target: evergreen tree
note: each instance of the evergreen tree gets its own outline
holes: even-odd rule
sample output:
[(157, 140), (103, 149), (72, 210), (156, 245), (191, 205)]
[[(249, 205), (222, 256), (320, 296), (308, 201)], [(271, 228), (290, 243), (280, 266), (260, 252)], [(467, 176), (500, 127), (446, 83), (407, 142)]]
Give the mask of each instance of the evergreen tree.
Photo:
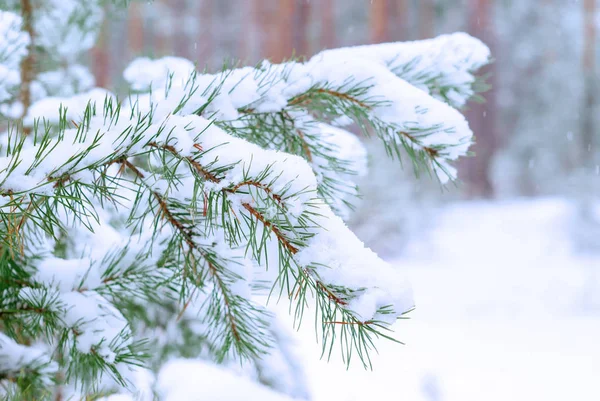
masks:
[[(308, 398), (287, 332), (266, 304), (287, 298), (297, 325), (310, 309), (326, 356), (338, 345), (347, 364), (356, 356), (367, 368), (376, 337), (392, 338), (389, 326), (414, 308), (410, 287), (391, 267), (363, 245), (344, 223), (358, 194), (355, 181), (366, 169), (366, 152), (358, 139), (343, 127), (354, 124), (381, 140), (391, 157), (407, 156), (417, 169), (428, 169), (443, 182), (456, 178), (450, 163), (467, 153), (473, 134), (457, 109), (476, 93), (477, 81), (473, 73), (490, 58), (483, 43), (462, 33), (419, 42), (390, 44), (324, 51), (304, 63), (292, 61), (274, 65), (266, 61), (255, 67), (225, 68), (216, 74), (199, 73), (191, 62), (180, 58), (135, 59), (123, 74), (132, 91), (124, 100), (93, 86), (92, 76), (75, 62), (91, 47), (99, 27), (102, 7), (94, 1), (60, 0), (3, 1), (0, 17), (0, 109), (7, 122), (0, 152), (0, 393), (7, 400), (122, 399), (132, 390), (138, 399), (177, 399), (178, 387), (170, 382), (186, 372), (169, 363), (174, 357), (196, 359), (185, 366), (227, 387), (220, 390), (253, 392), (262, 399), (285, 399), (251, 381), (257, 381), (296, 398)], [(241, 360), (246, 380), (231, 376)], [(210, 383), (192, 390), (211, 398)], [(198, 359), (225, 365), (219, 368)]]

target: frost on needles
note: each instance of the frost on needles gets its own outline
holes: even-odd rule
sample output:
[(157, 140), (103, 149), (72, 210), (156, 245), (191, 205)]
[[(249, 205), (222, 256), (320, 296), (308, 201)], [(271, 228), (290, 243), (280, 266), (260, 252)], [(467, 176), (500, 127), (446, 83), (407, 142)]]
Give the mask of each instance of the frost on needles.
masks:
[[(265, 302), (287, 299), (297, 324), (312, 315), (326, 356), (338, 345), (347, 364), (355, 356), (367, 367), (376, 337), (392, 338), (390, 326), (414, 307), (410, 287), (394, 269), (365, 246), (344, 224), (359, 191), (355, 182), (367, 170), (367, 155), (359, 139), (348, 130), (352, 125), (380, 138), (391, 157), (407, 157), (417, 169), (428, 169), (443, 182), (457, 178), (451, 162), (467, 154), (473, 136), (463, 115), (456, 110), (476, 95), (480, 82), (474, 73), (490, 59), (487, 47), (467, 34), (449, 35), (426, 41), (377, 45), (324, 51), (303, 63), (295, 61), (229, 69), (213, 74), (198, 72), (191, 62), (180, 58), (136, 59), (123, 73), (132, 93), (122, 100), (94, 85), (87, 69), (73, 63), (78, 54), (90, 48), (94, 38), (72, 32), (97, 32), (101, 9), (90, 4), (90, 20), (61, 29), (83, 39), (54, 53), (68, 61), (53, 71), (41, 72), (29, 83), (31, 104), (23, 104), (20, 68), (34, 48), (21, 20), (32, 17), (34, 29), (47, 29), (52, 17), (42, 7), (25, 16), (20, 8), (0, 12), (0, 111), (8, 125), (2, 137), (0, 164), (0, 393), (10, 399), (52, 399), (57, 396), (104, 396), (139, 389), (139, 372), (159, 372), (164, 364), (175, 357), (199, 358), (231, 366), (240, 360), (256, 372), (250, 376), (280, 392), (301, 398), (307, 394), (291, 385), (302, 371), (290, 361), (289, 338)], [(36, 46), (58, 47), (61, 36), (50, 35)], [(66, 14), (79, 12), (64, 2)], [(65, 89), (55, 84), (71, 76)], [(154, 385), (159, 397), (167, 395)]]

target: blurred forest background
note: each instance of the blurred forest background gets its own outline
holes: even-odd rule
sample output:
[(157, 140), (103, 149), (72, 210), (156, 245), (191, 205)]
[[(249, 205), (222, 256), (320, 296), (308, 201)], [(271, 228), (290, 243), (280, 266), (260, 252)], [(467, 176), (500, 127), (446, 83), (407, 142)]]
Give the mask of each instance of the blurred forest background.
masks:
[[(493, 90), (485, 93), (485, 104), (471, 104), (465, 112), (478, 141), (473, 149), (478, 156), (461, 161), (458, 187), (443, 192), (435, 182), (415, 181), (411, 171), (404, 171), (377, 154), (383, 150), (373, 149), (372, 174), (364, 186), (366, 212), (357, 214), (355, 224), (367, 242), (387, 230), (409, 230), (416, 213), (408, 206), (434, 204), (441, 196), (465, 199), (561, 195), (585, 202), (599, 193), (600, 155), (600, 87), (598, 83), (600, 7), (597, 0), (154, 0), (150, 2), (133, 1), (127, 12), (113, 12), (103, 28), (99, 46), (93, 50), (90, 62), (100, 86), (122, 88), (121, 71), (134, 57), (172, 55), (186, 57), (211, 70), (218, 70), (226, 61), (237, 60), (245, 64), (255, 63), (264, 58), (277, 62), (293, 56), (308, 57), (325, 48), (392, 41), (416, 40), (456, 31), (465, 31), (481, 39), (491, 47), (496, 62), (485, 71)], [(386, 252), (385, 244), (379, 244), (379, 252)], [(388, 243), (396, 244), (402, 233)], [(360, 225), (367, 217), (371, 224)], [(380, 210), (375, 217), (369, 210)], [(379, 218), (379, 224), (373, 224), (373, 218)]]

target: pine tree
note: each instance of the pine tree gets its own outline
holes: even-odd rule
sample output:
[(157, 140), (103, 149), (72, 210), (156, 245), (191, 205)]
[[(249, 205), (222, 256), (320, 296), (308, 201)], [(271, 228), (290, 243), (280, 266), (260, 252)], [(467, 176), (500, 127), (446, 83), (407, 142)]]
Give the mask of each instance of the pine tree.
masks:
[[(444, 182), (456, 178), (451, 162), (467, 153), (473, 134), (457, 109), (477, 93), (475, 71), (489, 60), (486, 46), (463, 33), (420, 42), (398, 43), (325, 51), (305, 62), (261, 63), (255, 67), (225, 68), (217, 73), (199, 72), (190, 61), (174, 57), (134, 60), (123, 74), (132, 91), (124, 100), (93, 86), (89, 72), (75, 63), (92, 45), (99, 29), (102, 6), (94, 1), (60, 0), (3, 1), (0, 21), (0, 109), (8, 122), (1, 146), (0, 169), (0, 379), (2, 396), (9, 400), (95, 399), (143, 389), (144, 371), (176, 376), (169, 361), (176, 357), (201, 359), (225, 365), (224, 369), (201, 364), (208, 374), (231, 379), (226, 370), (242, 362), (247, 375), (279, 392), (307, 399), (300, 377), (303, 371), (294, 358), (287, 331), (265, 304), (287, 298), (297, 325), (311, 312), (326, 356), (338, 345), (347, 364), (356, 357), (368, 368), (377, 337), (393, 339), (389, 326), (414, 308), (410, 286), (385, 262), (363, 245), (344, 223), (358, 194), (356, 179), (365, 172), (368, 157), (358, 138), (344, 128), (353, 124), (382, 141), (390, 157), (407, 156), (417, 169), (427, 169)], [(159, 378), (140, 399), (161, 398), (167, 391)], [(240, 386), (258, 392), (267, 390), (239, 378)], [(30, 89), (28, 102), (21, 92)]]

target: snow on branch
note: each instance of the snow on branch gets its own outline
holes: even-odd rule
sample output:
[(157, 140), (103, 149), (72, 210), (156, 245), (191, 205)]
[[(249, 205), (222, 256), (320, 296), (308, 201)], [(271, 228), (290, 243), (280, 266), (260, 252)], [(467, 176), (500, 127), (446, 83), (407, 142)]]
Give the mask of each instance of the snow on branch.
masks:
[(38, 347), (29, 347), (19, 344), (4, 334), (0, 332), (0, 379), (11, 379), (15, 380), (26, 371), (34, 372), (41, 377), (46, 383), (50, 383), (50, 376), (57, 371), (57, 365), (53, 362), (48, 354), (42, 349)]
[[(325, 51), (304, 64), (292, 62), (276, 65), (265, 62), (256, 69), (248, 67), (224, 71), (218, 74), (193, 74), (186, 77), (192, 67), (189, 61), (176, 58), (167, 58), (154, 61), (139, 58), (128, 67), (125, 76), (135, 90), (153, 90), (150, 94), (137, 96), (133, 102), (147, 111), (150, 103), (165, 100), (178, 103), (177, 114), (200, 114), (214, 120), (216, 124), (230, 133), (266, 148), (273, 148), (304, 157), (311, 165), (319, 180), (319, 195), (329, 203), (340, 216), (347, 217), (356, 191), (356, 178), (365, 174), (365, 153), (358, 141), (349, 141), (350, 134), (327, 127), (345, 125), (355, 122), (369, 133), (373, 131), (382, 139), (390, 155), (400, 155), (400, 150), (405, 150), (417, 168), (433, 169), (443, 183), (457, 176), (451, 162), (466, 154), (473, 136), (464, 117), (456, 110), (413, 86), (425, 87), (406, 74), (396, 73), (402, 64), (400, 57), (422, 57), (428, 64), (428, 68), (438, 67), (434, 74), (438, 84), (452, 78), (471, 90), (475, 71), (488, 61), (488, 50), (481, 42), (462, 33), (421, 42), (380, 45)], [(156, 70), (167, 74), (163, 77), (142, 72)], [(346, 152), (350, 144), (361, 151)], [(425, 67), (413, 66), (421, 72)]]
[[(411, 155), (413, 160), (428, 168), (433, 168), (442, 182), (456, 178), (456, 171), (450, 166), (451, 162), (466, 154), (472, 139), (472, 133), (464, 116), (456, 110), (399, 78), (386, 68), (373, 62), (360, 59), (351, 59), (324, 63), (323, 67), (316, 67), (322, 62), (318, 59), (313, 59), (308, 65), (314, 71), (312, 75), (317, 87), (299, 96), (306, 97), (301, 102), (308, 102), (312, 100), (311, 92), (317, 92), (316, 97), (332, 97), (337, 99), (339, 109), (348, 110), (348, 114), (362, 116), (384, 142), (392, 154), (398, 154), (399, 149), (404, 149)], [(349, 87), (349, 82), (360, 82), (364, 87), (364, 92), (354, 96), (345, 93), (344, 88)], [(310, 102), (307, 107), (312, 107)]]
[(464, 33), (460, 32), (441, 36), (432, 39), (409, 42), (400, 42), (342, 48), (323, 51), (316, 58), (337, 60), (359, 58), (376, 62), (388, 68), (398, 76), (411, 84), (428, 92), (434, 96), (447, 102), (452, 106), (460, 108), (478, 92), (482, 90), (482, 83), (475, 74), (482, 67), (490, 62), (491, 55), (488, 47), (478, 39)]
[[(56, 138), (44, 136), (34, 143), (19, 142), (0, 162), (2, 166), (0, 181), (5, 201), (0, 207), (9, 215), (20, 209), (23, 220), (29, 218), (41, 223), (48, 212), (69, 213), (81, 221), (98, 214), (98, 202), (117, 199), (102, 181), (118, 185), (125, 171), (132, 176), (128, 185), (138, 185), (128, 193), (135, 198), (129, 220), (134, 222), (150, 212), (155, 227), (167, 226), (171, 236), (167, 250), (187, 249), (173, 254), (173, 265), (192, 282), (202, 287), (209, 285), (218, 296), (207, 305), (207, 313), (225, 336), (223, 355), (233, 347), (240, 355), (253, 355), (262, 330), (258, 316), (261, 312), (248, 301), (249, 290), (238, 292), (236, 281), (251, 281), (244, 269), (236, 268), (235, 245), (250, 248), (257, 262), (267, 257), (267, 240), (272, 239), (278, 248), (280, 276), (288, 285), (301, 280), (301, 293), (314, 292), (322, 305), (329, 305), (322, 317), (324, 325), (340, 322), (367, 327), (374, 335), (379, 324), (389, 324), (413, 306), (410, 292), (404, 282), (395, 280), (391, 268), (363, 245), (317, 195), (317, 182), (310, 166), (300, 157), (262, 148), (231, 136), (200, 116), (135, 116), (129, 120), (115, 111), (111, 114), (108, 100), (103, 115), (94, 118), (91, 105), (77, 129), (64, 129)], [(72, 286), (92, 264), (89, 260), (63, 260), (50, 257), (37, 264), (37, 277), (49, 277), (40, 283), (57, 286), (67, 292), (61, 298), (66, 314), (62, 319), (69, 325), (79, 327), (76, 343), (80, 353), (93, 351), (110, 362), (110, 353), (91, 346), (116, 338), (126, 327), (98, 317), (122, 320), (119, 312), (99, 313), (111, 309), (102, 297), (81, 293), (87, 285)], [(135, 160), (151, 155), (154, 166), (149, 172)], [(90, 313), (97, 317), (88, 330), (79, 320)], [(52, 236), (64, 226), (57, 221), (57, 226), (46, 230)], [(17, 232), (10, 230), (4, 234), (5, 241)], [(87, 332), (94, 333), (90, 339), (82, 340)], [(348, 352), (358, 346), (358, 337)], [(207, 244), (207, 238), (214, 238), (212, 245)], [(290, 298), (295, 299), (295, 291), (290, 291)], [(110, 336), (104, 327), (112, 327)], [(57, 266), (73, 266), (66, 270)], [(210, 227), (210, 234), (201, 227)], [(20, 223), (17, 230), (27, 226)]]

